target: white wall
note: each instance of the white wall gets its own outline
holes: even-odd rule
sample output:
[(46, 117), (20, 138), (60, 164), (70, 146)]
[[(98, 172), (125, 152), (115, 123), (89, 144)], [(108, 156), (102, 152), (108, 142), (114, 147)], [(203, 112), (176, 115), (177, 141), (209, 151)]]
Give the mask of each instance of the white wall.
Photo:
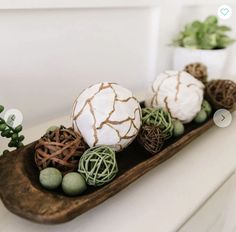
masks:
[[(195, 19), (202, 19), (211, 14), (216, 14), (218, 6), (224, 2), (213, 0), (201, 1), (187, 0), (169, 1), (144, 0), (134, 1), (130, 0), (124, 1), (82, 1), (78, 2), (57, 0), (53, 1), (30, 1), (26, 0), (16, 1), (0, 1), (0, 102), (8, 108), (18, 108), (24, 113), (24, 123), (26, 127), (70, 113), (72, 102), (83, 88), (96, 82), (107, 80), (117, 82), (136, 92), (142, 91), (145, 87), (161, 71), (172, 68), (172, 61), (173, 47), (169, 46), (171, 40), (185, 23)], [(236, 76), (235, 66), (236, 62), (236, 46), (231, 47), (231, 55), (225, 71), (226, 76)], [(233, 15), (230, 19), (223, 22), (231, 26), (234, 30), (232, 34), (236, 39), (236, 27), (234, 23), (235, 19), (236, 5), (235, 0), (228, 1), (233, 9)]]
[(0, 10), (0, 78), (1, 88), (0, 102), (9, 108), (15, 107), (23, 111), (26, 126), (30, 126), (36, 123), (70, 113), (73, 102), (82, 89), (94, 83), (105, 81), (117, 82), (137, 92), (143, 89), (148, 79), (153, 79), (156, 65), (156, 48), (158, 37), (158, 8), (117, 8), (88, 9), (28, 10)]

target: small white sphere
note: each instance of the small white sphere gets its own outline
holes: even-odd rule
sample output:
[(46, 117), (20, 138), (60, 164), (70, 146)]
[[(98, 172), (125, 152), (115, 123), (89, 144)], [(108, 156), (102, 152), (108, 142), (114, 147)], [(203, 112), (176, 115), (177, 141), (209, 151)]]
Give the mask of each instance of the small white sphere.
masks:
[(193, 120), (197, 113), (201, 110), (201, 106), (203, 99), (204, 89), (204, 85), (199, 81), (191, 75), (186, 72), (182, 71), (166, 71), (157, 76), (156, 80), (153, 83), (148, 93), (144, 104), (148, 107), (159, 108), (163, 108), (167, 110), (171, 113), (172, 117), (179, 120), (183, 123), (187, 123)]
[(105, 82), (103, 83), (95, 84), (83, 91), (76, 100), (73, 107), (72, 116), (72, 122), (74, 130), (79, 131), (88, 145), (91, 147), (102, 145), (107, 145), (113, 148), (117, 151), (120, 151), (130, 144), (136, 137), (141, 126), (141, 109), (138, 101), (129, 90), (117, 84)]

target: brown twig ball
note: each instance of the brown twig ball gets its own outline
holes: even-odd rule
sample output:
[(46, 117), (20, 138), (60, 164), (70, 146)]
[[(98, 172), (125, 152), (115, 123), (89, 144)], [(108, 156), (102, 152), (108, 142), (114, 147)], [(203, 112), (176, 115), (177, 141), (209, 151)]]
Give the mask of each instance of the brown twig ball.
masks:
[(86, 145), (81, 135), (73, 130), (72, 128), (66, 128), (62, 126), (54, 131), (47, 132), (38, 142), (35, 147), (35, 162), (40, 171), (48, 167), (54, 167), (60, 170), (64, 174), (76, 170), (78, 166), (79, 159), (83, 153), (86, 149)]
[(206, 86), (206, 97), (215, 109), (223, 108), (227, 109), (231, 109), (234, 108), (236, 101), (236, 83), (230, 80), (213, 80), (209, 82), (208, 82)]
[(139, 133), (138, 138), (139, 143), (149, 152), (154, 155), (160, 151), (164, 143), (165, 139), (165, 137), (160, 128), (156, 126), (150, 125), (143, 125)]
[(207, 80), (208, 73), (207, 72), (207, 68), (204, 64), (200, 63), (196, 62), (198, 63), (192, 63), (187, 65), (184, 70), (185, 71), (192, 75), (193, 76), (204, 84), (206, 84)]

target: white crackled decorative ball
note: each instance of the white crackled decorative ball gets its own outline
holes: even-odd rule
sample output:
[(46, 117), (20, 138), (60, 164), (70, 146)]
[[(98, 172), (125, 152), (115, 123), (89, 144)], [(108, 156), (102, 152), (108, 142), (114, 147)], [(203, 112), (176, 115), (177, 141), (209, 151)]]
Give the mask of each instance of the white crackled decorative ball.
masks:
[(72, 122), (74, 130), (79, 131), (89, 146), (92, 147), (102, 145), (107, 145), (113, 147), (116, 151), (120, 151), (129, 145), (136, 137), (141, 126), (141, 109), (138, 101), (129, 90), (117, 84), (105, 82), (103, 83), (96, 84), (84, 90), (75, 101), (72, 114)]
[(166, 71), (157, 76), (146, 96), (145, 105), (148, 107), (159, 108), (163, 108), (170, 112), (173, 118), (180, 120), (183, 123), (187, 123), (193, 120), (197, 113), (201, 110), (201, 106), (203, 99), (204, 89), (204, 85), (199, 81), (195, 78), (186, 72), (182, 71)]

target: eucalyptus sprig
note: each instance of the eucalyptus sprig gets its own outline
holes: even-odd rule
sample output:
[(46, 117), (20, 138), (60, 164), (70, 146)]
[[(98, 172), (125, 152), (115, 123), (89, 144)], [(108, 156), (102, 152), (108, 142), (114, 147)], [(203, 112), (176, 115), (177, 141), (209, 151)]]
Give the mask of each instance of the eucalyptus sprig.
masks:
[[(25, 137), (24, 136), (19, 134), (22, 130), (23, 129), (22, 125), (18, 125), (18, 126), (14, 128), (7, 124), (4, 119), (0, 117), (0, 128), (1, 136), (4, 137), (11, 139), (9, 143), (8, 142), (8, 147), (12, 147), (19, 148), (23, 146), (23, 141)], [(4, 110), (4, 106), (0, 105), (0, 112), (1, 114)], [(9, 152), (9, 150), (4, 150), (3, 153), (4, 154)]]

